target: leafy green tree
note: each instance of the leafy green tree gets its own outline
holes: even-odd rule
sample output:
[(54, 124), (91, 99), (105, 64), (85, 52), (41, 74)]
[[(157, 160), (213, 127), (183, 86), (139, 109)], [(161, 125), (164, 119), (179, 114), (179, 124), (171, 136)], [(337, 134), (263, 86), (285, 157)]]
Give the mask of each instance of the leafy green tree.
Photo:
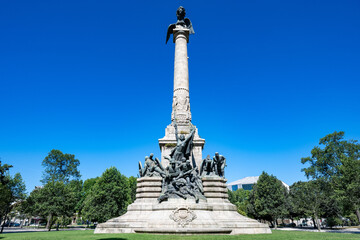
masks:
[(357, 221), (360, 222), (360, 209), (359, 211), (360, 203), (360, 160), (354, 160), (350, 158), (346, 158), (342, 160), (342, 164), (339, 168), (339, 176), (334, 178), (333, 182), (335, 191), (339, 201), (342, 203), (343, 210), (345, 215), (350, 215), (351, 212), (355, 212), (357, 217)]
[[(82, 208), (82, 201), (83, 195), (84, 193), (82, 192), (83, 186), (83, 181), (81, 180), (72, 180), (67, 184), (68, 186), (68, 190), (72, 193), (72, 197), (75, 204), (74, 207), (73, 213), (77, 213), (78, 214), (81, 212)], [(62, 219), (66, 219), (64, 215)], [(70, 215), (69, 217), (71, 217)], [(64, 222), (63, 220), (62, 222)]]
[(111, 218), (119, 216), (125, 213), (127, 207), (131, 200), (130, 192), (129, 183), (128, 179), (118, 171), (114, 166), (105, 170), (101, 177), (97, 180), (84, 201), (84, 205), (82, 211), (82, 215), (84, 219), (94, 222), (103, 222)]
[(259, 219), (266, 220), (272, 222), (276, 230), (277, 227), (277, 219), (286, 215), (287, 213), (286, 202), (286, 198), (287, 190), (280, 180), (278, 180), (274, 175), (269, 175), (264, 171), (259, 177), (258, 181), (253, 187), (250, 193), (249, 198), (249, 204), (247, 210), (249, 216)]
[(250, 192), (249, 190), (239, 189), (235, 191), (232, 191), (228, 190), (229, 201), (237, 207), (237, 211), (242, 215), (247, 216), (247, 206), (249, 203), (248, 199), (249, 199)]
[[(333, 202), (329, 200), (328, 192), (327, 194), (326, 189), (326, 182), (319, 180), (314, 180), (307, 182), (302, 182), (300, 181), (293, 184), (290, 188), (290, 194), (292, 201), (294, 204), (295, 210), (300, 217), (312, 217), (314, 221), (314, 227), (317, 227), (320, 232), (320, 218), (322, 217), (333, 216), (337, 214), (330, 214), (334, 212), (331, 210), (328, 212), (327, 207)], [(330, 208), (335, 206), (330, 206)]]
[[(72, 216), (77, 210), (81, 209), (81, 205), (79, 203), (81, 200), (81, 195), (82, 183), (80, 180), (80, 173), (78, 169), (80, 162), (73, 154), (65, 154), (58, 150), (52, 149), (42, 162), (42, 166), (44, 167), (43, 178), (41, 181), (44, 185), (43, 188), (37, 189), (30, 194), (29, 202), (34, 202), (33, 206), (28, 208), (28, 212), (36, 213), (41, 216), (47, 217), (47, 227), (50, 232), (52, 225), (56, 222), (58, 217), (64, 217), (63, 218)], [(26, 204), (30, 206), (32, 204)]]
[(95, 184), (99, 177), (95, 178), (91, 178), (84, 181), (81, 187), (81, 189), (79, 193), (80, 195), (80, 199), (76, 207), (76, 211), (79, 217), (80, 215), (81, 217), (81, 213), (84, 205), (84, 202), (86, 198), (90, 192), (92, 188)]
[[(302, 158), (301, 161), (304, 164), (309, 164), (309, 167), (302, 169), (308, 178), (317, 179), (328, 182), (330, 184), (337, 199), (342, 205), (343, 210), (348, 211), (354, 211), (358, 218), (359, 223), (360, 221), (360, 210), (359, 212), (360, 204), (360, 144), (355, 140), (343, 140), (344, 136), (344, 132), (335, 132), (320, 139), (319, 146), (314, 147), (311, 152), (311, 157)], [(332, 199), (330, 200), (334, 201), (336, 200)]]
[(47, 227), (50, 232), (52, 226), (59, 218), (64, 219), (72, 216), (79, 207), (79, 202), (81, 198), (82, 181), (79, 180), (80, 176), (80, 173), (77, 168), (80, 163), (78, 159), (75, 159), (75, 156), (71, 154), (64, 154), (58, 150), (51, 150), (49, 154), (45, 158), (42, 163), (45, 168), (42, 181), (45, 185), (32, 191), (23, 206), (24, 213), (28, 215), (38, 215), (47, 218)]
[[(26, 189), (25, 184), (20, 173), (16, 173), (13, 177), (10, 175), (9, 170), (12, 166), (7, 164), (1, 165), (1, 161), (0, 163), (0, 219), (0, 224), (3, 220), (5, 224), (5, 222), (9, 213), (11, 212), (16, 205), (15, 203), (17, 203), (25, 199), (26, 195)], [(0, 233), (3, 233), (4, 223), (1, 227)]]
[(11, 190), (9, 186), (9, 184), (11, 180), (9, 173), (9, 169), (13, 167), (12, 165), (4, 164), (1, 163), (1, 160), (0, 163), (0, 225), (6, 216), (9, 211), (12, 195)]
[(28, 209), (27, 212), (33, 215), (37, 215), (42, 216), (47, 219), (47, 227), (50, 232), (52, 225), (56, 222), (58, 218), (64, 218), (73, 216), (75, 208), (79, 200), (79, 191), (78, 189), (79, 181), (74, 180), (66, 184), (61, 181), (49, 181), (45, 186), (36, 189), (31, 192), (27, 200)]
[(4, 186), (6, 186), (10, 181), (8, 173), (9, 169), (13, 167), (12, 165), (4, 164), (3, 165), (1, 161), (0, 162), (0, 183)]
[(290, 186), (290, 189), (288, 197), (289, 209), (289, 214), (292, 219), (294, 218), (298, 218), (307, 217), (306, 213), (308, 200), (309, 198), (305, 195), (307, 195), (306, 189), (307, 191), (306, 183), (304, 182), (299, 181)]
[(137, 178), (132, 176), (131, 176), (128, 178), (130, 190), (131, 203), (132, 203), (136, 200), (136, 196), (137, 182)]
[(52, 149), (49, 153), (45, 158), (42, 163), (42, 165), (45, 169), (43, 175), (42, 183), (46, 184), (47, 182), (52, 181), (61, 181), (66, 183), (73, 179), (75, 180), (79, 180), (81, 175), (78, 169), (77, 169), (81, 162), (77, 159), (75, 159), (75, 155), (69, 154), (64, 154), (59, 150)]
[(16, 201), (20, 201), (25, 199), (26, 197), (26, 187), (22, 177), (20, 173), (16, 173), (11, 179), (10, 183), (9, 184), (12, 194), (13, 199), (11, 200)]
[(93, 178), (87, 179), (85, 180), (83, 186), (83, 192), (87, 194), (91, 191), (92, 187), (93, 187), (100, 177), (95, 177), (97, 178)]

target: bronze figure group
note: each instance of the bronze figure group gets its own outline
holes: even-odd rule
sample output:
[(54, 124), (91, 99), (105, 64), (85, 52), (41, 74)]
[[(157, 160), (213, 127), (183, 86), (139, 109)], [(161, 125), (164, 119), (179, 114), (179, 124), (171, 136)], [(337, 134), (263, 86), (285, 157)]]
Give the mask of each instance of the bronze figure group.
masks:
[(226, 166), (226, 158), (218, 153), (219, 152), (216, 152), (214, 157), (211, 159), (209, 154), (202, 162), (200, 168), (200, 175), (201, 177), (208, 176), (212, 176), (225, 177), (225, 175), (224, 170)]
[[(213, 176), (224, 177), (224, 169), (226, 165), (226, 161), (225, 157), (216, 152), (214, 157), (211, 160), (209, 155), (203, 160), (199, 170), (192, 156), (193, 141), (196, 129), (195, 127), (191, 125), (189, 134), (186, 138), (183, 134), (178, 135), (178, 130), (176, 121), (173, 122), (177, 144), (171, 152), (169, 156), (164, 157), (169, 160), (169, 164), (165, 169), (157, 158), (153, 159), (153, 154), (145, 157), (144, 168), (139, 161), (139, 173), (140, 177), (162, 177), (162, 192), (158, 199), (159, 203), (170, 198), (181, 198), (185, 199), (192, 198), (197, 202), (201, 199), (205, 199), (201, 177), (208, 176)], [(192, 162), (190, 161), (190, 157), (192, 157)]]
[(162, 192), (157, 201), (161, 202), (170, 198), (181, 198), (185, 199), (190, 198), (194, 198), (198, 202), (200, 198), (204, 198), (202, 182), (197, 168), (194, 164), (195, 164), (195, 160), (191, 165), (190, 158), (193, 146), (193, 140), (196, 130), (194, 126), (191, 126), (189, 135), (186, 137), (182, 134), (178, 137), (178, 130), (176, 121), (174, 121), (175, 135), (177, 142), (175, 148), (171, 152), (169, 157), (164, 157), (169, 160), (169, 166), (165, 170), (165, 176), (163, 179)]

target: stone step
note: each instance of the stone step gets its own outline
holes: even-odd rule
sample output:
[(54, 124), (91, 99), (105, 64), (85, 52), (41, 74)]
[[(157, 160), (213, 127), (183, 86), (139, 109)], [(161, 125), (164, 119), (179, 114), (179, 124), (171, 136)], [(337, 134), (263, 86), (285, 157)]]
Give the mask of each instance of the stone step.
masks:
[(160, 181), (156, 182), (138, 182), (137, 184), (137, 188), (146, 187), (160, 187), (162, 186), (162, 182)]
[(205, 197), (208, 198), (226, 198), (226, 199), (228, 198), (228, 194), (215, 192), (204, 192)]
[(158, 192), (160, 193), (162, 189), (160, 188), (162, 187), (144, 187), (140, 188), (137, 188), (136, 192), (138, 193), (147, 192)]
[(219, 182), (203, 182), (203, 186), (206, 187), (218, 187), (227, 188), (227, 185), (225, 183)]
[(137, 193), (136, 196), (137, 200), (139, 198), (158, 198), (160, 196), (160, 192), (146, 192), (142, 193)]
[(231, 229), (217, 228), (169, 228), (163, 227), (161, 228), (145, 228), (135, 229), (133, 230), (137, 233), (144, 233), (163, 234), (175, 234), (173, 233), (180, 234), (230, 234), (232, 230)]
[(215, 187), (204, 187), (204, 192), (215, 192), (226, 193), (229, 191), (225, 188)]

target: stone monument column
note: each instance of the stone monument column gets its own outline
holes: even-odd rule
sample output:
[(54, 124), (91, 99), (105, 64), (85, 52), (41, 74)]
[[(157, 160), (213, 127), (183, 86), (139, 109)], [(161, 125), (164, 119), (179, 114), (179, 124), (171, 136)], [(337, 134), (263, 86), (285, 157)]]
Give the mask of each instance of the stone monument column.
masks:
[[(173, 30), (173, 41), (175, 45), (174, 74), (174, 81), (173, 98), (171, 118), (172, 123), (165, 128), (165, 137), (159, 140), (159, 144), (161, 151), (161, 163), (165, 168), (169, 163), (169, 161), (163, 157), (168, 156), (171, 151), (176, 145), (176, 141), (174, 125), (175, 120), (178, 126), (178, 134), (184, 134), (185, 136), (190, 133), (191, 120), (192, 120), (190, 107), (189, 86), (188, 56), (187, 53), (187, 44), (189, 41), (189, 30), (181, 25), (177, 25)], [(197, 128), (194, 138), (193, 154), (197, 166), (199, 166), (202, 160), (202, 150), (206, 141), (198, 136)]]
[(174, 79), (173, 102), (172, 114), (171, 118), (173, 122), (175, 119), (178, 125), (188, 125), (191, 121), (191, 117), (189, 95), (189, 80), (188, 65), (187, 44), (189, 40), (189, 30), (178, 25), (173, 31), (174, 40), (175, 46), (174, 74)]

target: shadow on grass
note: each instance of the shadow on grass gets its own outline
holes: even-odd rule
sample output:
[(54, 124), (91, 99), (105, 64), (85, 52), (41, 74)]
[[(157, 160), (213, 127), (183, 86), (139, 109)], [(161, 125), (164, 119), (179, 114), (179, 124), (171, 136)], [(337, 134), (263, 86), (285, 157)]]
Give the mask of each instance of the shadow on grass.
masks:
[(101, 239), (96, 239), (99, 240), (129, 240), (126, 238), (99, 238)]

